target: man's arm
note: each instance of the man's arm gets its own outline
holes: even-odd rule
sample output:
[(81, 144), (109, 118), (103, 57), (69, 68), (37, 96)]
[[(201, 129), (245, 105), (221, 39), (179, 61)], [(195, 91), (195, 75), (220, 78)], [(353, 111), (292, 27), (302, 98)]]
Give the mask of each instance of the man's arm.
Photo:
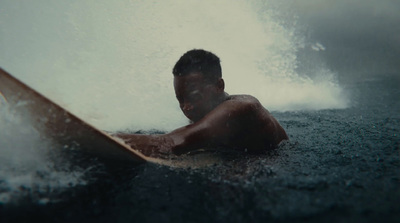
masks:
[(123, 139), (127, 144), (147, 155), (151, 155), (155, 156), (171, 152), (178, 155), (206, 146), (218, 145), (226, 141), (233, 136), (239, 133), (241, 125), (231, 123), (240, 123), (245, 122), (248, 117), (251, 116), (258, 107), (258, 100), (228, 100), (222, 103), (203, 118), (196, 123), (185, 126), (163, 135), (143, 135), (117, 134), (116, 136)]
[(283, 140), (288, 139), (285, 131), (280, 125), (259, 102), (255, 97), (244, 95), (242, 96), (237, 96), (233, 99), (225, 101), (196, 123), (185, 126), (163, 135), (139, 135), (119, 134), (117, 136), (125, 140), (127, 144), (140, 151), (145, 155), (150, 156), (161, 156), (172, 153), (179, 155), (194, 150), (204, 147), (224, 145), (246, 148), (251, 151), (259, 151), (268, 148), (272, 148), (276, 146)]
[(166, 135), (172, 139), (174, 143), (174, 148), (171, 149), (174, 154), (182, 154), (192, 150), (207, 146), (214, 146), (224, 144), (226, 144), (229, 139), (237, 135), (242, 131), (244, 126), (247, 125), (247, 120), (249, 116), (252, 116), (257, 108), (254, 101), (250, 100), (227, 100), (219, 105), (202, 119), (195, 123), (178, 129)]

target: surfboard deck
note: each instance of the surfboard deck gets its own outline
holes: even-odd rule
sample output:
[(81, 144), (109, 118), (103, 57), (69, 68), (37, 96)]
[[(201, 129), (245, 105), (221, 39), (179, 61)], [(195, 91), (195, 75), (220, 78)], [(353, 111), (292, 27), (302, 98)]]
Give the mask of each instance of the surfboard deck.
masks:
[(0, 68), (0, 97), (3, 96), (5, 100), (15, 111), (28, 116), (32, 125), (42, 134), (47, 138), (65, 147), (73, 147), (85, 153), (96, 157), (109, 163), (128, 163), (133, 165), (137, 164), (150, 163), (165, 165), (173, 167), (188, 167), (193, 168), (211, 165), (220, 162), (220, 157), (207, 153), (197, 153), (194, 155), (185, 155), (168, 159), (160, 159), (146, 156), (103, 131), (96, 128), (81, 119), (30, 87)]

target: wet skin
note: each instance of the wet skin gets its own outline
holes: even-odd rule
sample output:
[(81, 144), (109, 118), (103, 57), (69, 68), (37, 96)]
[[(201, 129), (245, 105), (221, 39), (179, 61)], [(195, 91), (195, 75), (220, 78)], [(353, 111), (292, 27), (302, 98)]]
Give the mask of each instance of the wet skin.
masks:
[(260, 103), (257, 99), (249, 95), (235, 95), (229, 96), (224, 90), (224, 82), (222, 78), (212, 81), (208, 80), (200, 73), (192, 73), (188, 75), (174, 77), (174, 83), (175, 93), (182, 111), (191, 122), (190, 124), (163, 135), (147, 135), (117, 134), (116, 136), (121, 138), (129, 145), (147, 155), (152, 156), (159, 156), (172, 153), (179, 155), (194, 150), (204, 147), (217, 147), (222, 146), (240, 150), (253, 151), (261, 151), (274, 148), (283, 140), (288, 139), (286, 133), (277, 121)]

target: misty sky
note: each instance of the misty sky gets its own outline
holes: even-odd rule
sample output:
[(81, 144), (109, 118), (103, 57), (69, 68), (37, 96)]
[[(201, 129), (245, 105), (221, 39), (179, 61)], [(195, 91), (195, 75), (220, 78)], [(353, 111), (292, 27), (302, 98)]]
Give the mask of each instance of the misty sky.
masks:
[(329, 67), (340, 72), (347, 71), (365, 73), (383, 73), (400, 74), (400, 1), (396, 0), (385, 0), (381, 1), (369, 0), (337, 0), (333, 1), (325, 0), (309, 0), (305, 1), (292, 1), (293, 10), (298, 14), (300, 22), (308, 27), (308, 38), (319, 42), (325, 46), (326, 50), (322, 52)]

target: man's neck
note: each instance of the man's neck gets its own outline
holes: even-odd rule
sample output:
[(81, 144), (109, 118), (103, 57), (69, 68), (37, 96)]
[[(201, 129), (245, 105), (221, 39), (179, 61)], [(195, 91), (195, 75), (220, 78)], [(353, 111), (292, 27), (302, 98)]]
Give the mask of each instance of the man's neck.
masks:
[(214, 108), (221, 104), (222, 103), (227, 100), (229, 100), (229, 94), (225, 92), (224, 92), (220, 94), (217, 98), (215, 102), (215, 104)]

